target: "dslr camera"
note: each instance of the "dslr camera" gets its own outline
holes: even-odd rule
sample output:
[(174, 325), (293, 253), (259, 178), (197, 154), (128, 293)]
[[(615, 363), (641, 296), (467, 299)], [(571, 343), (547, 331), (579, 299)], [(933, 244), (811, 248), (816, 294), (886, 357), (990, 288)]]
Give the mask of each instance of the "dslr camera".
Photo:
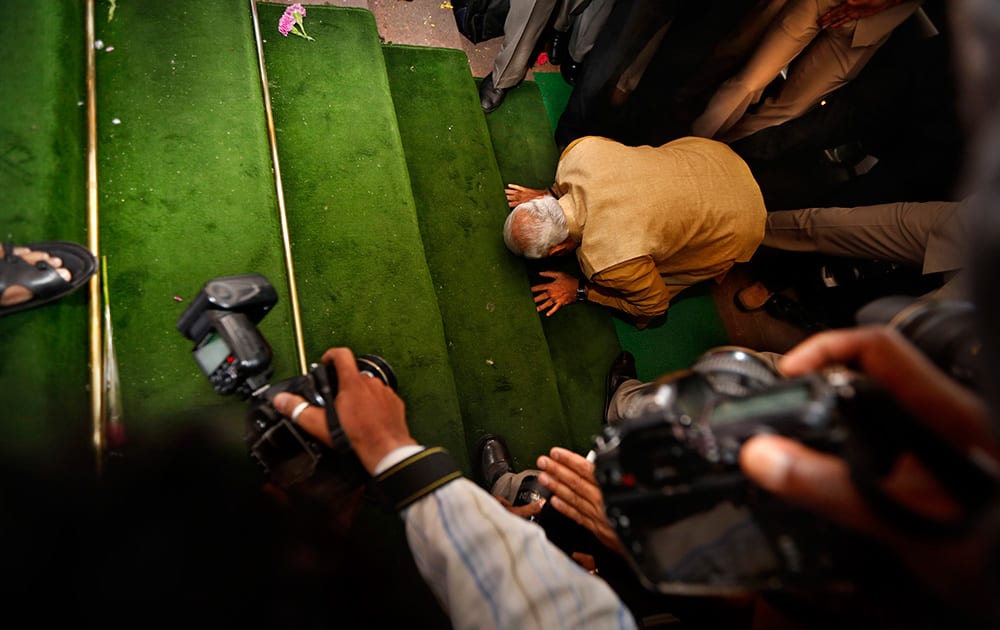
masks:
[[(763, 356), (741, 347), (720, 347), (703, 354), (689, 369), (667, 375), (645, 389), (628, 419), (595, 437), (595, 474), (603, 493), (607, 517), (629, 553), (629, 561), (647, 588), (668, 594), (727, 595), (778, 589), (829, 592), (850, 591), (886, 557), (869, 543), (823, 519), (769, 495), (746, 479), (738, 464), (740, 447), (750, 437), (767, 432), (789, 437), (817, 450), (839, 455), (847, 461), (856, 485), (872, 510), (913, 534), (945, 540), (973, 522), (973, 514), (993, 497), (998, 483), (989, 470), (945, 445), (942, 440), (902, 410), (889, 395), (865, 377), (841, 367), (786, 380), (777, 373)], [(971, 304), (952, 302), (922, 302), (886, 297), (864, 307), (857, 316), (861, 323), (890, 323), (956, 380), (975, 383), (979, 345)], [(970, 514), (962, 523), (945, 524), (928, 519), (889, 499), (879, 485), (902, 452), (913, 452)]]
[[(277, 294), (266, 278), (256, 273), (214, 278), (208, 281), (178, 320), (177, 329), (194, 343), (193, 357), (215, 390), (221, 395), (234, 395), (249, 401), (244, 438), (251, 456), (272, 483), (287, 489), (309, 480), (313, 485), (342, 496), (363, 484), (368, 478), (341, 427), (332, 404), (337, 392), (336, 369), (324, 364), (311, 364), (307, 373), (273, 383), (272, 349), (256, 326), (277, 302)], [(327, 424), (333, 447), (327, 447), (277, 411), (273, 404), (274, 396), (283, 392), (297, 394), (312, 404), (326, 409)], [(397, 386), (396, 374), (388, 363), (376, 355), (357, 356), (358, 369), (367, 376), (380, 379), (395, 391)]]

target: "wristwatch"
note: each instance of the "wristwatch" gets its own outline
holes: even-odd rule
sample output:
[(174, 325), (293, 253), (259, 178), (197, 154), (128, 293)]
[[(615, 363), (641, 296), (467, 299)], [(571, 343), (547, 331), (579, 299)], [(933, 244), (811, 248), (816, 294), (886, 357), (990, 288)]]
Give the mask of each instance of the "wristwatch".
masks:
[(581, 280), (578, 285), (576, 292), (576, 299), (579, 303), (579, 301), (586, 301), (588, 294), (588, 290), (586, 281)]

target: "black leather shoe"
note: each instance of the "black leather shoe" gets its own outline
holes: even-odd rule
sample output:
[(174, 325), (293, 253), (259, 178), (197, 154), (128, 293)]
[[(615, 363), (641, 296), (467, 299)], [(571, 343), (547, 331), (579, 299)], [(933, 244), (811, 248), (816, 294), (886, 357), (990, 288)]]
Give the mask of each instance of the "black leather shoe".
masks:
[(502, 437), (495, 434), (488, 434), (481, 439), (478, 448), (478, 456), (476, 460), (478, 464), (477, 474), (479, 483), (489, 492), (498, 479), (507, 472), (514, 472), (512, 457), (507, 446)]
[(495, 87), (493, 82), (492, 73), (483, 79), (479, 87), (479, 93), (482, 108), (485, 113), (490, 113), (496, 110), (502, 103), (506, 95), (507, 90)]
[(614, 394), (617, 390), (626, 380), (637, 379), (637, 374), (634, 355), (627, 351), (622, 351), (614, 360), (608, 374), (606, 384), (605, 409), (604, 419), (607, 420), (608, 412), (611, 400)]
[(570, 36), (570, 32), (555, 31), (551, 40), (549, 56), (549, 62), (553, 65), (560, 65), (570, 59), (567, 53)]
[(560, 73), (567, 84), (574, 85), (577, 76), (579, 72), (580, 64), (568, 57), (560, 66)]

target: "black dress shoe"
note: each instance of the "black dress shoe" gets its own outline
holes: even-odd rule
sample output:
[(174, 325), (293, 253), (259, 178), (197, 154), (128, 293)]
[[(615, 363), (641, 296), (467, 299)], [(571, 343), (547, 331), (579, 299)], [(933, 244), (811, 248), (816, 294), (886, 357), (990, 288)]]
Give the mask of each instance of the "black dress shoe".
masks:
[(507, 446), (502, 437), (495, 434), (488, 434), (482, 438), (477, 449), (478, 455), (476, 462), (479, 466), (476, 471), (479, 483), (489, 492), (498, 479), (505, 473), (514, 472), (512, 457)]
[(555, 31), (551, 40), (549, 58), (549, 62), (553, 65), (560, 65), (570, 59), (567, 53), (570, 36), (570, 32)]
[(580, 68), (580, 63), (568, 58), (559, 66), (561, 75), (568, 85), (574, 85)]
[(496, 110), (502, 103), (506, 95), (507, 90), (495, 87), (493, 82), (492, 73), (483, 79), (479, 87), (479, 93), (482, 108), (485, 113), (490, 113)]
[(604, 419), (607, 420), (608, 412), (611, 400), (614, 394), (623, 383), (628, 380), (637, 379), (637, 374), (634, 355), (627, 351), (622, 351), (615, 359), (608, 374), (606, 384), (605, 409)]

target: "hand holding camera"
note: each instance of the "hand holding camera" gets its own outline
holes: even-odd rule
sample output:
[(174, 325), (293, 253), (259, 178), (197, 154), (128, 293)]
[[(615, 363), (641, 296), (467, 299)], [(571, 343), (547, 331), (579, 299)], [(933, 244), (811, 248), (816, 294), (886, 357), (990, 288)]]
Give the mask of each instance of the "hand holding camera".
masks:
[[(818, 513), (843, 526), (873, 536), (891, 547), (926, 583), (952, 601), (967, 603), (971, 611), (988, 606), (993, 595), (982, 590), (975, 576), (981, 575), (987, 556), (986, 542), (975, 529), (962, 537), (945, 541), (915, 536), (874, 514), (852, 479), (848, 463), (839, 457), (815, 451), (797, 442), (775, 435), (760, 435), (745, 442), (739, 458), (743, 470), (751, 480), (777, 496)], [(854, 365), (877, 382), (914, 416), (954, 449), (978, 459), (996, 461), (1000, 449), (990, 429), (984, 404), (978, 397), (936, 368), (928, 358), (896, 331), (888, 328), (865, 327), (823, 333), (810, 338), (787, 354), (778, 365), (786, 376), (793, 377), (836, 364)], [(965, 517), (958, 503), (929, 470), (911, 454), (903, 454), (881, 488), (897, 503), (931, 520), (948, 523)]]
[[(410, 435), (405, 420), (405, 407), (401, 398), (381, 380), (359, 370), (353, 352), (346, 348), (331, 348), (322, 357), (322, 363), (334, 366), (339, 387), (334, 403), (343, 430), (365, 469), (371, 474), (382, 458), (397, 447), (417, 444)], [(305, 404), (293, 419), (303, 429), (328, 446), (333, 446), (327, 426), (325, 409), (308, 403), (302, 396), (282, 392), (273, 399), (273, 406), (286, 417), (292, 418), (294, 410)]]

